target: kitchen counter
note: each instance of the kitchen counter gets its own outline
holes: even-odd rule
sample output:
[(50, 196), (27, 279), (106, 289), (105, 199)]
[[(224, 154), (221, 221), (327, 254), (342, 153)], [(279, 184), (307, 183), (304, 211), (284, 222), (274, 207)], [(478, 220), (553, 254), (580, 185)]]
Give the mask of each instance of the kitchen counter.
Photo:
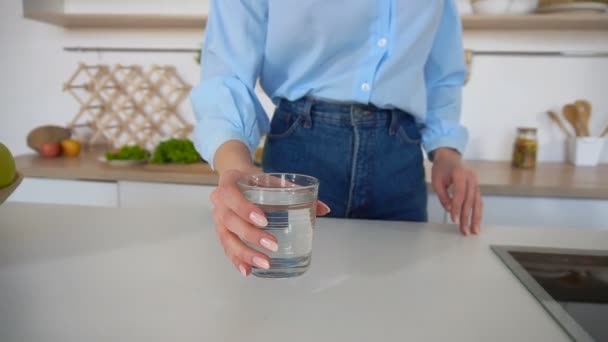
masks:
[[(477, 161), (467, 161), (468, 165), (479, 174), (480, 187), (484, 195), (509, 196), (608, 199), (608, 164), (590, 168), (577, 167), (564, 163), (539, 163), (537, 170), (518, 170), (511, 167), (509, 162)], [(16, 160), (18, 168), (26, 177), (33, 177), (78, 180), (105, 181), (131, 181), (205, 185), (217, 185), (217, 176), (207, 164), (183, 165), (149, 165), (126, 167), (112, 167), (97, 161), (102, 152), (91, 151), (78, 158), (45, 159), (33, 154), (18, 156)], [(427, 177), (430, 177), (430, 165), (427, 165)]]
[(485, 227), (482, 236), (463, 238), (454, 226), (390, 222), (320, 219), (315, 234), (312, 268), (304, 276), (288, 280), (269, 280), (241, 277), (225, 257), (216, 239), (209, 211), (177, 209), (165, 212), (133, 209), (112, 209), (7, 203), (0, 210), (0, 341), (220, 341), (224, 342), (239, 341), (376, 341), (569, 341), (568, 336), (491, 251), (490, 244), (505, 244), (584, 248), (607, 248), (608, 233), (596, 230), (557, 230)]
[(71, 158), (66, 157), (58, 158), (43, 158), (34, 153), (15, 157), (18, 171), (26, 177), (77, 180), (100, 181), (130, 181), (183, 184), (217, 185), (218, 177), (207, 163), (199, 163), (187, 165), (158, 165), (152, 164), (129, 166), (111, 166), (98, 160), (104, 154), (101, 150), (84, 151), (79, 157)]

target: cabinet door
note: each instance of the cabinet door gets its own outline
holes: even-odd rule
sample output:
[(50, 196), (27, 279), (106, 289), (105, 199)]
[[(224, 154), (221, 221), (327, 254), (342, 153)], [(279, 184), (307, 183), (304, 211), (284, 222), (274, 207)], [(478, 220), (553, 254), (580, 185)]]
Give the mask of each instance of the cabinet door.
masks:
[(484, 196), (484, 224), (491, 225), (516, 226), (532, 226), (550, 228), (604, 229), (608, 230), (608, 200), (575, 199), (521, 197), (495, 196)]
[(120, 207), (131, 208), (175, 207), (184, 208), (211, 208), (212, 206), (209, 197), (215, 186), (191, 185), (160, 183), (149, 183), (141, 182), (119, 181), (119, 197)]
[(112, 182), (79, 181), (54, 179), (32, 178), (26, 177), (21, 184), (9, 199), (12, 202), (24, 202), (50, 204), (75, 205), (105, 207), (118, 207), (118, 188), (117, 183)]

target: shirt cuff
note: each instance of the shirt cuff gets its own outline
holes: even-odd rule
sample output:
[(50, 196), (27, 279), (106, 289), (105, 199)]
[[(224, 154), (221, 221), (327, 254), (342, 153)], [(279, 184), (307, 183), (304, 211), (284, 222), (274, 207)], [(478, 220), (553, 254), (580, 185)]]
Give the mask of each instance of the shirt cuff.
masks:
[(436, 131), (429, 130), (427, 131), (423, 131), (423, 146), (428, 155), (429, 160), (433, 160), (432, 152), (439, 148), (450, 148), (463, 155), (468, 141), (468, 133), (467, 129), (459, 125), (448, 131), (440, 133)]
[(250, 142), (239, 132), (226, 131), (218, 129), (213, 132), (209, 131), (202, 132), (201, 125), (196, 125), (194, 132), (194, 143), (197, 150), (201, 155), (209, 164), (213, 170), (215, 170), (214, 159), (216, 153), (220, 146), (229, 141), (234, 140), (241, 142), (247, 146), (251, 155), (257, 146), (252, 146)]

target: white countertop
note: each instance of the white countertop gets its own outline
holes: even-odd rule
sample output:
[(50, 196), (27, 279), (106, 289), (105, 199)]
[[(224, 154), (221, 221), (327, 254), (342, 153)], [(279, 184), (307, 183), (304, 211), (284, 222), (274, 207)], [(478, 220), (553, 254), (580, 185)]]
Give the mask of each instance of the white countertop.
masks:
[(493, 253), (490, 244), (507, 244), (583, 248), (608, 248), (608, 231), (486, 227), (480, 237), (462, 238), (455, 227), (439, 225), (319, 219), (314, 242), (312, 269), (303, 277), (287, 280), (244, 279), (226, 260), (214, 234), (209, 212), (188, 210), (179, 211), (116, 209), (9, 204), (0, 207), (0, 341), (90, 342), (101, 341), (217, 341), (280, 342), (346, 341), (567, 341), (568, 337), (554, 321)]

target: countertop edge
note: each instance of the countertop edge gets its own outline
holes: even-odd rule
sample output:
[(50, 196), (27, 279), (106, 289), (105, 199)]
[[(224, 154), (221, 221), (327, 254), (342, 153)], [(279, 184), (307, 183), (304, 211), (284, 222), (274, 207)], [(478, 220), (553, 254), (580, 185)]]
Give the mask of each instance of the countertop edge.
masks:
[(121, 171), (121, 175), (117, 176), (112, 174), (102, 174), (91, 177), (85, 172), (80, 173), (76, 172), (68, 174), (63, 173), (59, 170), (55, 169), (20, 169), (20, 172), (27, 178), (52, 179), (99, 182), (116, 182), (125, 181), (149, 183), (179, 184), (184, 185), (198, 185), (217, 186), (218, 182), (218, 176), (214, 174), (181, 174), (160, 172), (149, 175), (135, 171)]
[[(536, 172), (525, 170), (514, 170), (510, 168), (510, 163), (485, 161), (467, 161), (479, 176), (479, 188), (484, 196), (572, 199), (608, 200), (608, 184), (602, 174), (608, 171), (608, 164), (594, 169), (578, 169), (566, 164), (549, 163), (540, 165)], [(98, 182), (133, 182), (209, 186), (217, 186), (219, 176), (206, 164), (180, 165), (152, 165), (119, 167), (99, 164), (95, 151), (87, 153), (76, 159), (45, 159), (32, 154), (16, 156), (17, 169), (27, 178), (53, 179)], [(426, 163), (427, 187), (428, 193), (434, 193), (430, 180), (431, 166)], [(543, 181), (547, 176), (550, 181)]]
[[(219, 178), (215, 175), (203, 174), (196, 175), (182, 174), (162, 174), (150, 176), (142, 176), (141, 174), (123, 175), (121, 177), (109, 176), (90, 177), (85, 175), (66, 175), (59, 172), (47, 171), (33, 171), (25, 169), (19, 171), (27, 178), (51, 179), (79, 181), (100, 182), (131, 182), (152, 183), (203, 186), (217, 186)], [(483, 196), (516, 197), (543, 198), (576, 199), (603, 200), (608, 200), (608, 195), (603, 189), (570, 189), (566, 191), (562, 189), (554, 187), (529, 187), (480, 184), (480, 190)], [(435, 192), (430, 183), (427, 183), (427, 191), (434, 194)]]

